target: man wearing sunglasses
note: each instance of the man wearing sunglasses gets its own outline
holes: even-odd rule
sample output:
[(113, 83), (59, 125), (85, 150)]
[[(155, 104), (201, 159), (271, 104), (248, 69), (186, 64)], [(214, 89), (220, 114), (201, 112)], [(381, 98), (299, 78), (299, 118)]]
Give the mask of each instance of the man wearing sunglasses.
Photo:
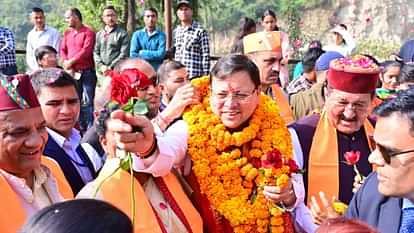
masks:
[(414, 232), (414, 150), (414, 89), (411, 88), (398, 94), (396, 98), (390, 99), (385, 102), (374, 110), (375, 114), (378, 116), (373, 139), (376, 143), (376, 149), (369, 155), (369, 161), (376, 166), (376, 172), (372, 174), (366, 179), (364, 184), (355, 195), (351, 202), (346, 215), (350, 218), (358, 218), (377, 228), (379, 232)]

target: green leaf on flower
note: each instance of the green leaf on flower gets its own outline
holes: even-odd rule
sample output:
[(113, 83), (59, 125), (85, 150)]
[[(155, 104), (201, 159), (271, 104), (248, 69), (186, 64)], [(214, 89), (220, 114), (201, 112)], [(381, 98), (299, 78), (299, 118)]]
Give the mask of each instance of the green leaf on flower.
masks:
[(258, 191), (256, 187), (254, 190), (253, 188), (253, 191), (250, 197), (250, 199), (251, 203), (255, 203), (257, 197)]
[(122, 106), (122, 110), (126, 112), (133, 113), (134, 107), (134, 99), (132, 98), (128, 100), (127, 104), (126, 104)]
[(133, 111), (134, 115), (143, 115), (147, 114), (149, 110), (148, 109), (148, 105), (146, 101), (144, 100), (139, 100), (141, 99), (137, 100), (136, 101), (133, 106)]

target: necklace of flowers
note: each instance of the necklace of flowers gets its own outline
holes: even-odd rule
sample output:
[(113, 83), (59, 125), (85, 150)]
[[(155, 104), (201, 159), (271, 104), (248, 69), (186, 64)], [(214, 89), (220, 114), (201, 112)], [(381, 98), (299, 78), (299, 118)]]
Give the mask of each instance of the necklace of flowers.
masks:
[[(193, 170), (200, 185), (201, 192), (206, 195), (212, 207), (229, 221), (235, 232), (288, 232), (286, 213), (280, 208), (265, 199), (262, 190), (264, 185), (277, 185), (281, 187), (288, 184), (291, 173), (296, 171), (288, 164), (294, 164), (292, 157), (292, 147), (289, 133), (279, 113), (276, 103), (264, 95), (260, 95), (260, 103), (245, 128), (237, 132), (230, 133), (219, 119), (211, 110), (209, 103), (208, 76), (191, 82), (197, 87), (203, 99), (201, 103), (194, 106), (184, 114), (183, 118), (189, 126), (189, 132), (188, 153), (193, 162)], [(264, 162), (270, 162), (269, 152), (280, 162), (274, 166), (266, 167)], [(240, 151), (240, 147), (250, 148), (247, 153)]]

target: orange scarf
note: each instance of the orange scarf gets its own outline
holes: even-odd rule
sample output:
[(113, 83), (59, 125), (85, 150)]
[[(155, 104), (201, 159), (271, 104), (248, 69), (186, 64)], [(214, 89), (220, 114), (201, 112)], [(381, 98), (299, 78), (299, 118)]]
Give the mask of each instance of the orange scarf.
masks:
[(274, 84), (271, 86), (272, 90), (273, 98), (276, 102), (280, 109), (280, 114), (284, 120), (286, 124), (287, 125), (295, 121), (294, 120), (294, 119), (291, 107), (290, 106), (288, 100), (284, 94), (282, 89), (276, 84)]
[[(26, 212), (23, 208), (19, 199), (4, 177), (0, 175), (0, 193), (1, 191), (0, 205), (4, 212), (0, 216), (0, 226), (1, 232), (6, 233), (16, 233), (26, 220)], [(56, 162), (46, 156), (42, 156), (42, 164), (48, 167), (51, 171), (52, 176), (56, 179), (59, 191), (63, 198), (68, 199), (73, 199), (73, 194), (70, 187), (67, 182), (62, 172)]]
[[(104, 166), (96, 181), (99, 184), (109, 176), (111, 176), (103, 184), (100, 190), (104, 200), (116, 206), (132, 218), (131, 205), (132, 201), (131, 197), (130, 180), (130, 174), (124, 170), (120, 169), (112, 175), (114, 170), (104, 168), (107, 166)], [(155, 213), (142, 187), (136, 179), (134, 179), (135, 205), (136, 214), (135, 219), (134, 233), (145, 233), (149, 232), (154, 233), (163, 233), (162, 229)], [(199, 214), (185, 194), (179, 182), (173, 174), (170, 173), (166, 176), (162, 177), (163, 183), (166, 185), (169, 192), (175, 200), (182, 211), (184, 216), (188, 223), (187, 226), (191, 227), (192, 233), (203, 233), (203, 224)], [(182, 223), (186, 226), (186, 221)]]
[[(317, 194), (321, 191), (325, 192), (328, 198), (339, 196), (339, 175), (338, 146), (336, 130), (330, 123), (325, 110), (323, 110), (314, 135), (311, 148), (309, 154), (308, 177), (308, 202), (309, 204), (312, 196), (320, 196)], [(364, 127), (368, 143), (370, 142), (369, 136), (372, 136), (374, 130), (367, 118), (364, 122)], [(371, 149), (372, 151), (371, 145), (369, 145)]]

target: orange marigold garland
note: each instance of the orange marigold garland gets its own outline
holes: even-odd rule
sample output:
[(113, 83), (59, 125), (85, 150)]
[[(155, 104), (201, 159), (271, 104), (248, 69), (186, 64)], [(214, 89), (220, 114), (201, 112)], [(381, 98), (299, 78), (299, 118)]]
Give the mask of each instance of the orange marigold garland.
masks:
[[(292, 232), (292, 225), (289, 221), (289, 214), (285, 213), (283, 209), (266, 200), (262, 192), (263, 186), (269, 184), (282, 186), (287, 184), (292, 172), (296, 172), (292, 158), (292, 146), (289, 133), (283, 120), (280, 116), (278, 107), (275, 102), (265, 95), (260, 95), (260, 103), (249, 121), (249, 125), (239, 132), (229, 132), (216, 115), (211, 110), (209, 100), (209, 77), (192, 80), (193, 85), (197, 87), (202, 100), (200, 104), (193, 106), (184, 113), (183, 117), (189, 127), (188, 153), (193, 162), (193, 170), (200, 185), (201, 192), (205, 194), (214, 209), (228, 220), (236, 233), (251, 232)], [(269, 153), (278, 153), (281, 163), (276, 166), (263, 167), (264, 163), (269, 162)], [(249, 148), (248, 153), (241, 151), (247, 144)]]

